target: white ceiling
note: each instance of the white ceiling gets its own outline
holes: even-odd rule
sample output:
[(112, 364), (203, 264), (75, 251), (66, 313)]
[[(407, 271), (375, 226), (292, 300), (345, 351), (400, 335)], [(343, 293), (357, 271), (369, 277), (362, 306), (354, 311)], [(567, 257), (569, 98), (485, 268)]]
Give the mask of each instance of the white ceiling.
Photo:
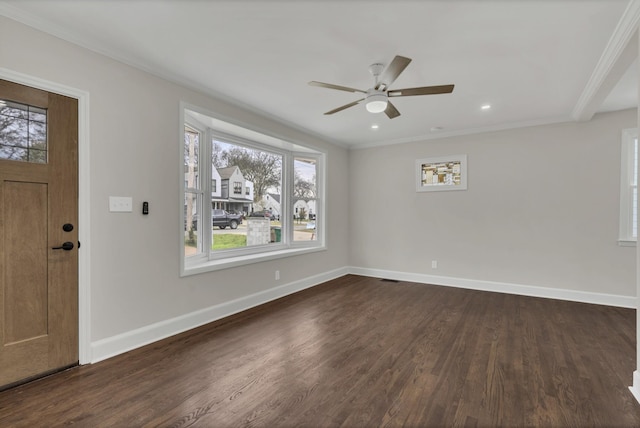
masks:
[[(628, 0), (394, 1), (390, 0), (350, 1), (270, 1), (138, 0), (134, 1), (60, 0), (0, 1), (0, 14), (4, 15), (171, 80), (193, 87), (342, 145), (358, 147), (396, 143), (479, 131), (572, 120), (573, 112), (626, 9)], [(455, 83), (453, 94), (396, 98), (392, 101), (402, 115), (392, 120), (382, 114), (369, 114), (361, 104), (327, 117), (322, 113), (360, 98), (357, 94), (308, 86), (311, 79), (365, 90), (373, 85), (368, 66), (378, 61), (387, 65), (396, 54), (414, 59), (390, 88), (394, 89)], [(637, 68), (635, 64), (597, 110), (606, 111), (637, 107)], [(487, 111), (479, 108), (488, 103), (493, 107)], [(380, 125), (378, 130), (370, 130), (373, 123)]]

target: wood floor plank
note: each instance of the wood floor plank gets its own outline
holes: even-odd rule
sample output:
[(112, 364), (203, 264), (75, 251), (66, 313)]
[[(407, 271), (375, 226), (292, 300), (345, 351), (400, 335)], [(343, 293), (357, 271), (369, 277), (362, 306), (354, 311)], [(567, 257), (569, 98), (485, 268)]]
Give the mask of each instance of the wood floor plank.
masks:
[(68, 425), (83, 427), (439, 427), (443, 426), (492, 427), (546, 426), (640, 427), (640, 407), (628, 390), (635, 367), (635, 310), (402, 282), (387, 282), (372, 278), (350, 275), (90, 366), (77, 367), (0, 393), (0, 427), (44, 427)]

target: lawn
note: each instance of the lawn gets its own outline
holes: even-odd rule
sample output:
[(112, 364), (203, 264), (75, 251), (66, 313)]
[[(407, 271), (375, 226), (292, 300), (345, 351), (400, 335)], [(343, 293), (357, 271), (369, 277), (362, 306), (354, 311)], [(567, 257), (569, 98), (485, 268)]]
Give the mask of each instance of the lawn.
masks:
[(213, 238), (212, 250), (246, 247), (247, 239), (246, 235), (238, 234), (216, 234)]

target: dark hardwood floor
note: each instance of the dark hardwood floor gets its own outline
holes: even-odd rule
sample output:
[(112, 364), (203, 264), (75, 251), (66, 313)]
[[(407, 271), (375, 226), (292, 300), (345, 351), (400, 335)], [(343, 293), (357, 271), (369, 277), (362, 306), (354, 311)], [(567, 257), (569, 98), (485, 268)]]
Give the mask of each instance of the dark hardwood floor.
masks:
[(162, 341), (94, 365), (78, 367), (0, 393), (0, 426), (48, 427), (72, 425), (79, 427), (217, 427), (240, 426), (289, 427), (367, 427), (390, 426), (425, 427), (457, 426), (640, 427), (640, 408), (628, 390), (635, 367), (635, 310), (401, 282), (397, 283), (349, 275), (235, 316)]

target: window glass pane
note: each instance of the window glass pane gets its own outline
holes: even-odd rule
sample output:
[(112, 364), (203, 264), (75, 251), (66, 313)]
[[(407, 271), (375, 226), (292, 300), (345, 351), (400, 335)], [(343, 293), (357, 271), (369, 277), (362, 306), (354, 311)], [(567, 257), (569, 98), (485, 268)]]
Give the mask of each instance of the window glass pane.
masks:
[(200, 134), (189, 127), (185, 127), (184, 150), (184, 166), (186, 187), (192, 189), (200, 188), (198, 177), (199, 164), (198, 163)]
[(28, 131), (28, 122), (26, 119), (22, 119), (5, 116), (0, 116), (0, 144), (4, 147), (28, 147), (29, 134)]
[(46, 124), (41, 122), (29, 122), (28, 126), (29, 130), (29, 148), (35, 148), (39, 150), (46, 150)]
[(212, 142), (212, 175), (220, 177), (220, 194), (212, 197), (211, 205), (212, 209), (213, 237), (212, 251), (217, 251), (276, 243), (282, 240), (280, 216), (281, 211), (280, 202), (283, 156), (272, 152), (252, 148), (214, 138)]
[(9, 101), (5, 100), (0, 100), (0, 115), (17, 119), (22, 119), (27, 120), (28, 116), (29, 106), (22, 104)]
[(201, 252), (198, 236), (198, 211), (199, 213), (198, 204), (198, 194), (190, 192), (185, 192), (184, 216), (185, 220), (184, 231), (184, 252), (185, 256), (190, 256), (195, 255)]
[(47, 124), (46, 123), (46, 111), (47, 110), (36, 107), (30, 106), (29, 109), (29, 120), (33, 122), (38, 122)]
[(22, 161), (28, 158), (28, 150), (25, 148), (7, 146), (0, 144), (0, 159)]
[(28, 161), (34, 163), (47, 163), (47, 152), (43, 150), (30, 149), (29, 151), (28, 149)]
[(4, 100), (0, 100), (0, 158), (2, 159), (40, 163), (47, 163), (47, 133), (46, 110), (22, 104)]
[(293, 209), (294, 229), (293, 237), (294, 241), (308, 241), (317, 239), (316, 230), (316, 219), (317, 185), (316, 181), (317, 173), (317, 161), (312, 158), (294, 157), (294, 164)]

